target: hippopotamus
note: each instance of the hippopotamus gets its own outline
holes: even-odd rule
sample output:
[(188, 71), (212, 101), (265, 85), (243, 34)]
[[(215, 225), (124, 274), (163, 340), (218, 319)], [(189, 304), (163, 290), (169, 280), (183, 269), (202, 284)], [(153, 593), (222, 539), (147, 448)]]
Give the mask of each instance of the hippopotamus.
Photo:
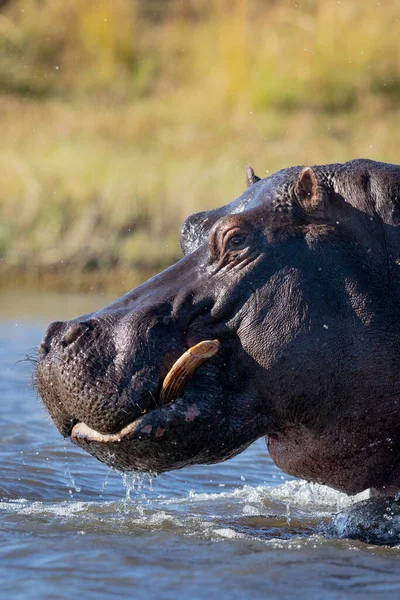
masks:
[(246, 191), (227, 205), (189, 216), (180, 228), (181, 260), (97, 312), (50, 324), (40, 345), (36, 378), (39, 392), (59, 432), (108, 465), (123, 471), (138, 470), (159, 473), (195, 464), (218, 463), (236, 455), (263, 436), (273, 461), (287, 474), (353, 494), (369, 488), (386, 497), (400, 488), (400, 166), (359, 159), (342, 164), (288, 167), (260, 180), (248, 167)]

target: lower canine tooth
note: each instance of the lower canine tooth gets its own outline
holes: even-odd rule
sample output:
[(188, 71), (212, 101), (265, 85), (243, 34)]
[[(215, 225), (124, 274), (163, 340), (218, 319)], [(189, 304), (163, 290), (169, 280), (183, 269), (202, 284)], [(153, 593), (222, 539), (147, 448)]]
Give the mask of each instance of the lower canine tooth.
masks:
[(159, 404), (163, 405), (171, 403), (181, 395), (187, 382), (199, 366), (208, 359), (212, 357), (218, 352), (220, 345), (219, 340), (206, 340), (199, 343), (188, 350), (176, 361), (163, 381), (162, 389), (159, 398)]

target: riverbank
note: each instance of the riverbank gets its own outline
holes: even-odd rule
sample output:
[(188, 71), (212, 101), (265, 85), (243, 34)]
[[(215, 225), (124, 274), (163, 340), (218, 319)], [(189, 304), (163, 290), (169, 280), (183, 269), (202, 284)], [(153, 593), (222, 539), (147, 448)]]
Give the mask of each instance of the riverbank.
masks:
[(217, 115), (185, 114), (183, 97), (178, 112), (157, 101), (105, 109), (84, 103), (73, 105), (56, 100), (22, 100), (12, 96), (0, 99), (2, 142), (0, 149), (0, 277), (2, 287), (12, 281), (48, 288), (101, 289), (132, 276), (138, 280), (169, 265), (180, 257), (179, 228), (186, 215), (229, 202), (244, 191), (244, 173), (246, 165), (251, 164), (261, 178), (288, 165), (341, 162), (357, 157), (367, 157), (390, 162), (398, 161), (397, 136), (393, 133), (400, 129), (400, 114), (382, 109), (382, 103), (366, 106), (354, 113), (337, 115), (319, 114), (304, 110), (287, 113), (273, 110), (249, 113), (231, 111), (221, 124)]
[(75, 1), (66, 4), (58, 0), (40, 1), (41, 19), (36, 19), (35, 4), (9, 0), (0, 16), (0, 285), (79, 290), (124, 288), (126, 281), (138, 282), (179, 259), (179, 226), (188, 214), (230, 202), (243, 192), (245, 166), (252, 165), (261, 178), (288, 165), (342, 162), (358, 156), (398, 163), (400, 73), (398, 67), (397, 18), (393, 7), (355, 0), (351, 4), (311, 1), (298, 6), (286, 1), (261, 3), (254, 0), (188, 2), (183, 10), (181, 2), (156, 3), (135, 1)]

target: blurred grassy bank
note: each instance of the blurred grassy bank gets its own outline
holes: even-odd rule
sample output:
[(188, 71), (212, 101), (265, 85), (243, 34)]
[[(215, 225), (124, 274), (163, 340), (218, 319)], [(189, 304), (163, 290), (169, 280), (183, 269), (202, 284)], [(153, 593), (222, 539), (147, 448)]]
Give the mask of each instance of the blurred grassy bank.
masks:
[(349, 1), (224, 0), (202, 1), (116, 0), (8, 0), (0, 11), (0, 272), (2, 284), (76, 288), (112, 287), (122, 291), (179, 258), (178, 234), (180, 222), (191, 212), (229, 202), (244, 190), (244, 167), (251, 163), (260, 177), (290, 164), (337, 162), (360, 156), (398, 163), (400, 79), (400, 4), (396, 2)]

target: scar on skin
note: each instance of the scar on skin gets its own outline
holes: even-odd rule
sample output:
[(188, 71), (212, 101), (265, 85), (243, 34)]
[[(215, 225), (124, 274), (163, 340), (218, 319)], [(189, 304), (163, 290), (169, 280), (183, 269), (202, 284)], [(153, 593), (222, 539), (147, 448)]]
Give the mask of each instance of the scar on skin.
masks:
[(163, 436), (165, 431), (165, 428), (159, 427), (158, 427), (155, 434), (156, 437), (159, 438)]
[(151, 433), (152, 429), (152, 425), (148, 425), (144, 426), (141, 430), (141, 432), (146, 433)]
[(192, 422), (196, 417), (200, 415), (200, 412), (196, 404), (194, 404), (185, 412), (185, 416), (184, 417), (186, 422)]

